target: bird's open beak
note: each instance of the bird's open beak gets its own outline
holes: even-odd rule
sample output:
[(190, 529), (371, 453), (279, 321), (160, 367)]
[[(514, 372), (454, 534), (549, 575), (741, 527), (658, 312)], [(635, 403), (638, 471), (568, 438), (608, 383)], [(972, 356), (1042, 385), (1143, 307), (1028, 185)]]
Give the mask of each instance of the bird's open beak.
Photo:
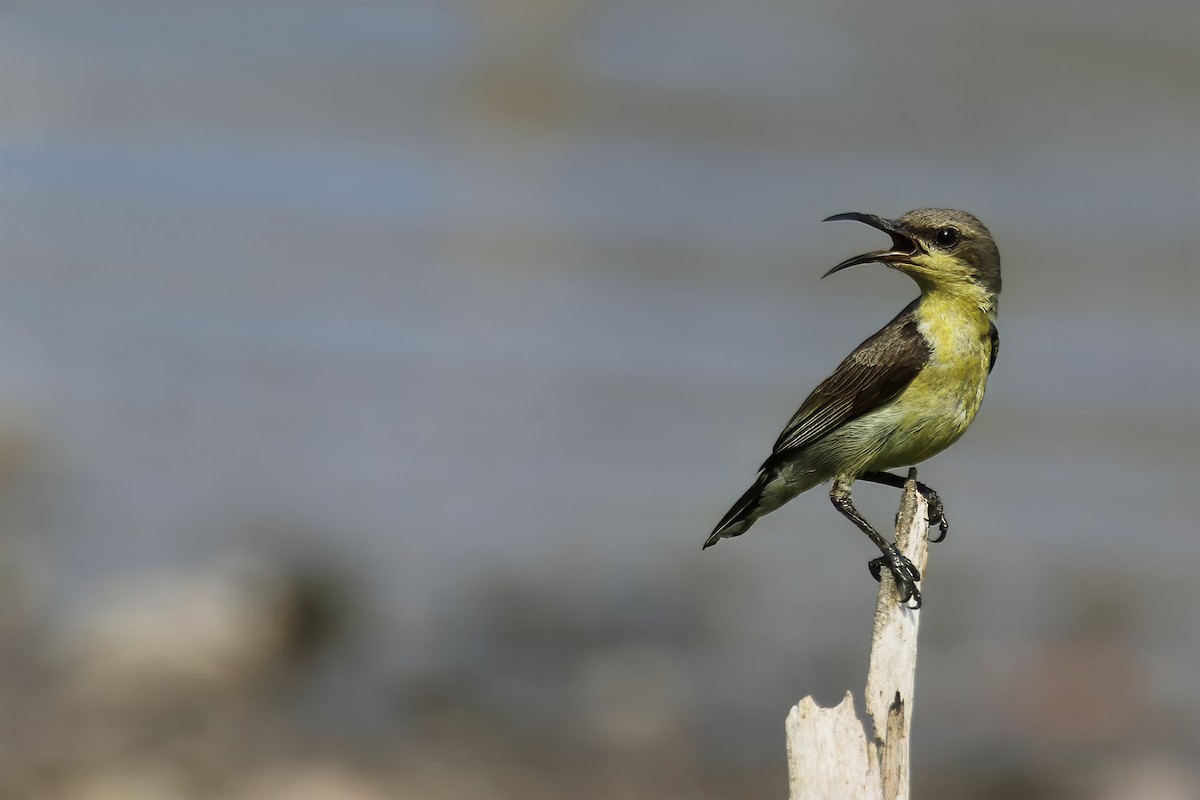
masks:
[(846, 212), (829, 217), (823, 221), (853, 220), (861, 222), (887, 233), (892, 239), (892, 247), (888, 250), (876, 251), (854, 257), (838, 264), (826, 272), (822, 277), (825, 277), (849, 267), (861, 264), (876, 262), (890, 265), (903, 262), (917, 254), (918, 246), (914, 239), (904, 233), (898, 222), (874, 215), (857, 212)]

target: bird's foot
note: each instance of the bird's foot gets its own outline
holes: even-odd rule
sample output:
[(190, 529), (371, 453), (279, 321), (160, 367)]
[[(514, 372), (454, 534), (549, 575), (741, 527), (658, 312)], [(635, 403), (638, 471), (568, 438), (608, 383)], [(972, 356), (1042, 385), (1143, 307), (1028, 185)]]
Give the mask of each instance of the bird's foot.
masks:
[(936, 526), (939, 530), (939, 535), (935, 538), (930, 538), (929, 542), (936, 543), (944, 540), (948, 531), (948, 521), (946, 517), (943, 504), (937, 492), (922, 482), (916, 480), (916, 488), (925, 500), (928, 508), (927, 515), (927, 521), (930, 527)]
[(909, 607), (915, 610), (920, 608), (922, 603), (921, 594), (916, 585), (921, 579), (921, 574), (914, 564), (897, 549), (893, 543), (886, 554), (869, 562), (869, 568), (872, 575), (877, 581), (881, 580), (882, 571), (885, 567), (891, 572), (901, 603), (908, 605), (910, 600), (915, 603)]

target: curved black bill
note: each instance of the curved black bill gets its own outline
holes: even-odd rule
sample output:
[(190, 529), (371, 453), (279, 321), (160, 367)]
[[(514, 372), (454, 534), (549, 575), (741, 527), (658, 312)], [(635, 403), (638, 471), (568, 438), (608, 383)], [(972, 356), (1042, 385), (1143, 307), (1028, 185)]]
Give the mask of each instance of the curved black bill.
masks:
[(849, 220), (861, 222), (884, 232), (892, 238), (892, 246), (890, 250), (875, 251), (854, 257), (838, 264), (825, 273), (822, 278), (849, 267), (861, 264), (877, 262), (886, 264), (910, 257), (916, 253), (918, 248), (916, 242), (901, 230), (899, 224), (893, 220), (883, 218), (876, 215), (857, 212), (847, 212), (828, 217), (824, 221), (832, 221)]

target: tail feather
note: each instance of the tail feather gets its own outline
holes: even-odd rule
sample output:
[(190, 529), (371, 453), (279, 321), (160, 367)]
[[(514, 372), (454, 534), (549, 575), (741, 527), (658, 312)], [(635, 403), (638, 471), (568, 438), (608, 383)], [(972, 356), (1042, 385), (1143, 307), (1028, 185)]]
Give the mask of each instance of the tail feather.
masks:
[(703, 545), (702, 549), (706, 549), (717, 543), (722, 538), (739, 536), (747, 530), (757, 518), (756, 512), (760, 507), (764, 492), (772, 477), (765, 471), (760, 474), (755, 482), (739, 499), (720, 521)]

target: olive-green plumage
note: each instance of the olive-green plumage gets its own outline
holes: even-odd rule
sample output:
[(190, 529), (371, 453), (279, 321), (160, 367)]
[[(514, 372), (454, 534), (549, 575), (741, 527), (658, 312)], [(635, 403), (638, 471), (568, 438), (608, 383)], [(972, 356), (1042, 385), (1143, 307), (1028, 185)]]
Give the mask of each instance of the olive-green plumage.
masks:
[[(814, 485), (833, 480), (831, 497), (836, 507), (872, 538), (885, 555), (871, 564), (877, 577), (882, 566), (891, 570), (905, 602), (912, 598), (920, 605), (919, 572), (859, 515), (850, 498), (850, 486), (859, 478), (901, 487), (904, 479), (883, 470), (920, 463), (957, 441), (976, 416), (998, 351), (998, 334), (994, 323), (1001, 284), (999, 254), (991, 235), (978, 219), (961, 211), (920, 208), (894, 220), (853, 212), (828, 218), (858, 220), (889, 234), (893, 247), (851, 258), (832, 268), (827, 275), (857, 264), (879, 262), (911, 276), (922, 294), (885, 327), (864, 342), (808, 396), (780, 436), (754, 484), (728, 512), (705, 542), (705, 549), (723, 538), (741, 535), (758, 519)], [(945, 534), (945, 519), (937, 495), (920, 484), (930, 501), (931, 519)]]

